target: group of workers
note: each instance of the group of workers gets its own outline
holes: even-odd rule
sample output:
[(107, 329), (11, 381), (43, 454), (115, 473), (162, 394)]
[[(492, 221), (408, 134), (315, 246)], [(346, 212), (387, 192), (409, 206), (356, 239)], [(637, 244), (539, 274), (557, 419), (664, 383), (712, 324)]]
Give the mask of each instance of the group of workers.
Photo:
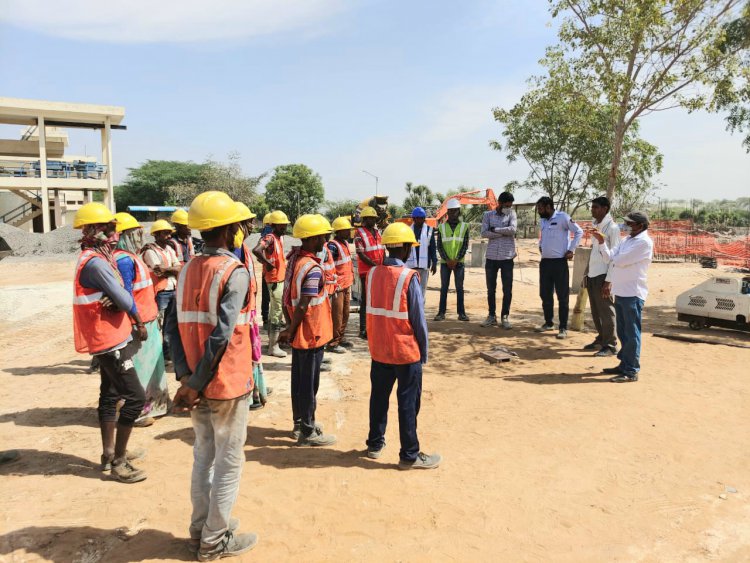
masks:
[[(267, 354), (273, 357), (287, 356), (282, 346), (291, 345), (292, 436), (300, 447), (330, 446), (337, 441), (316, 419), (317, 394), (326, 351), (340, 355), (353, 346), (345, 337), (356, 270), (360, 291), (360, 337), (367, 340), (371, 359), (369, 417), (366, 456), (378, 460), (384, 449), (389, 399), (396, 381), (400, 436), (399, 469), (428, 469), (439, 467), (441, 456), (422, 452), (416, 430), (422, 390), (422, 367), (428, 359), (428, 332), (424, 306), (428, 276), (436, 274), (439, 255), (441, 287), (437, 322), (445, 318), (449, 281), (454, 274), (459, 320), (468, 321), (463, 302), (464, 259), (468, 248), (469, 228), (461, 219), (459, 201), (449, 201), (447, 219), (435, 229), (426, 224), (425, 209), (413, 210), (411, 224), (396, 222), (379, 231), (373, 207), (361, 210), (362, 225), (354, 230), (348, 218), (340, 217), (331, 223), (319, 214), (301, 215), (294, 223), (291, 235), (301, 243), (287, 252), (283, 241), (290, 221), (281, 210), (264, 217), (264, 233), (252, 251), (245, 241), (254, 229), (254, 213), (222, 192), (206, 191), (195, 198), (187, 211), (177, 210), (170, 220), (157, 220), (150, 229), (155, 241), (144, 246), (142, 226), (130, 214), (114, 214), (102, 204), (87, 203), (76, 214), (74, 227), (82, 230), (81, 251), (75, 272), (73, 315), (76, 350), (98, 358), (101, 382), (98, 412), (102, 439), (101, 468), (123, 483), (137, 483), (147, 475), (133, 463), (145, 453), (127, 448), (132, 428), (141, 417), (164, 415), (170, 402), (164, 372), (165, 357), (170, 357), (180, 386), (172, 400), (174, 411), (190, 412), (195, 435), (191, 493), (190, 543), (201, 562), (241, 554), (258, 543), (255, 533), (236, 534), (239, 522), (230, 516), (237, 497), (244, 457), (248, 410), (263, 405), (270, 390), (264, 380), (254, 257), (261, 265), (269, 312), (260, 311), (268, 334)], [(619, 366), (605, 369), (617, 382), (638, 381), (640, 345), (640, 318), (646, 291), (645, 275), (653, 253), (646, 215), (635, 211), (624, 218), (631, 234), (622, 243), (605, 197), (592, 201), (594, 245), (584, 283), (591, 294), (597, 339), (585, 349), (598, 349), (596, 356), (618, 355)], [(536, 203), (541, 222), (540, 294), (545, 318), (538, 332), (553, 330), (553, 293), (558, 294), (559, 338), (567, 336), (568, 266), (583, 231), (547, 197)], [(482, 236), (489, 239), (486, 266), (489, 314), (482, 326), (497, 326), (494, 295), (498, 271), (504, 288), (500, 324), (509, 330), (517, 221), (511, 193), (502, 193), (497, 207), (483, 216)], [(357, 258), (355, 270), (350, 247), (352, 237)], [(622, 346), (617, 353), (614, 326)], [(192, 230), (200, 231), (201, 239), (192, 239)]]

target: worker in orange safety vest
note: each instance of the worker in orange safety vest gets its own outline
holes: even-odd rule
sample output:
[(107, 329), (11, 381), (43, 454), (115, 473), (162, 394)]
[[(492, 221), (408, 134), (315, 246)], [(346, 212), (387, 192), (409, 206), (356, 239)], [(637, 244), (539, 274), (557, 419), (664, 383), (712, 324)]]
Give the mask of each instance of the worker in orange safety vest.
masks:
[(385, 250), (381, 242), (381, 235), (376, 225), (378, 218), (377, 212), (373, 207), (367, 206), (362, 210), (360, 216), (363, 225), (357, 229), (354, 240), (357, 257), (357, 268), (360, 285), (360, 307), (359, 312), (360, 338), (367, 339), (366, 322), (366, 304), (363, 297), (366, 293), (366, 280), (369, 269), (384, 262)]

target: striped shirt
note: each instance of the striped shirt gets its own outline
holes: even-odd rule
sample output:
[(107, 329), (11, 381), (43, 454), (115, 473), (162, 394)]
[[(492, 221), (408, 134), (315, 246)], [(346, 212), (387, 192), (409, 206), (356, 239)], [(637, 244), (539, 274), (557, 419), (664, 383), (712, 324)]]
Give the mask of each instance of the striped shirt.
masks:
[(515, 236), (517, 228), (517, 217), (515, 211), (512, 210), (508, 215), (503, 215), (494, 210), (483, 213), (481, 236), (490, 240), (487, 245), (486, 258), (489, 260), (511, 260), (515, 258), (516, 252)]

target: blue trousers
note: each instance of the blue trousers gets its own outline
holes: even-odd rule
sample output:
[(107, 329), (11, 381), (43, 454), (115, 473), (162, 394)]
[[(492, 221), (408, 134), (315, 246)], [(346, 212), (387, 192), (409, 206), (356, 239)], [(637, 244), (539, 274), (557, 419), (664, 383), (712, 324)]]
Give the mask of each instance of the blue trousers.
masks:
[(398, 381), (397, 395), (400, 439), (401, 447), (399, 454), (400, 459), (406, 461), (416, 461), (420, 448), (417, 433), (417, 416), (420, 411), (422, 383), (422, 364), (418, 362), (410, 364), (400, 365), (385, 364), (372, 360), (371, 365), (370, 428), (368, 438), (366, 442), (368, 447), (375, 450), (382, 449), (385, 445), (385, 435), (390, 395), (395, 382)]
[(617, 336), (621, 344), (621, 348), (617, 355), (620, 362), (619, 368), (622, 373), (628, 375), (636, 375), (640, 369), (639, 361), (641, 344), (641, 320), (644, 301), (637, 297), (624, 297), (616, 296), (615, 300)]

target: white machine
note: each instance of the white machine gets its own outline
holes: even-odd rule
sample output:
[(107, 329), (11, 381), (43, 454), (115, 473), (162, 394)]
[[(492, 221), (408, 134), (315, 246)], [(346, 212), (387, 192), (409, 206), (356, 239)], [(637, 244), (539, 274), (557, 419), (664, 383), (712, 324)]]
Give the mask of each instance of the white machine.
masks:
[(687, 321), (691, 329), (698, 330), (711, 326), (716, 326), (738, 330), (750, 331), (750, 276), (742, 277), (722, 277), (712, 278), (681, 294), (677, 297), (676, 306), (679, 321)]

